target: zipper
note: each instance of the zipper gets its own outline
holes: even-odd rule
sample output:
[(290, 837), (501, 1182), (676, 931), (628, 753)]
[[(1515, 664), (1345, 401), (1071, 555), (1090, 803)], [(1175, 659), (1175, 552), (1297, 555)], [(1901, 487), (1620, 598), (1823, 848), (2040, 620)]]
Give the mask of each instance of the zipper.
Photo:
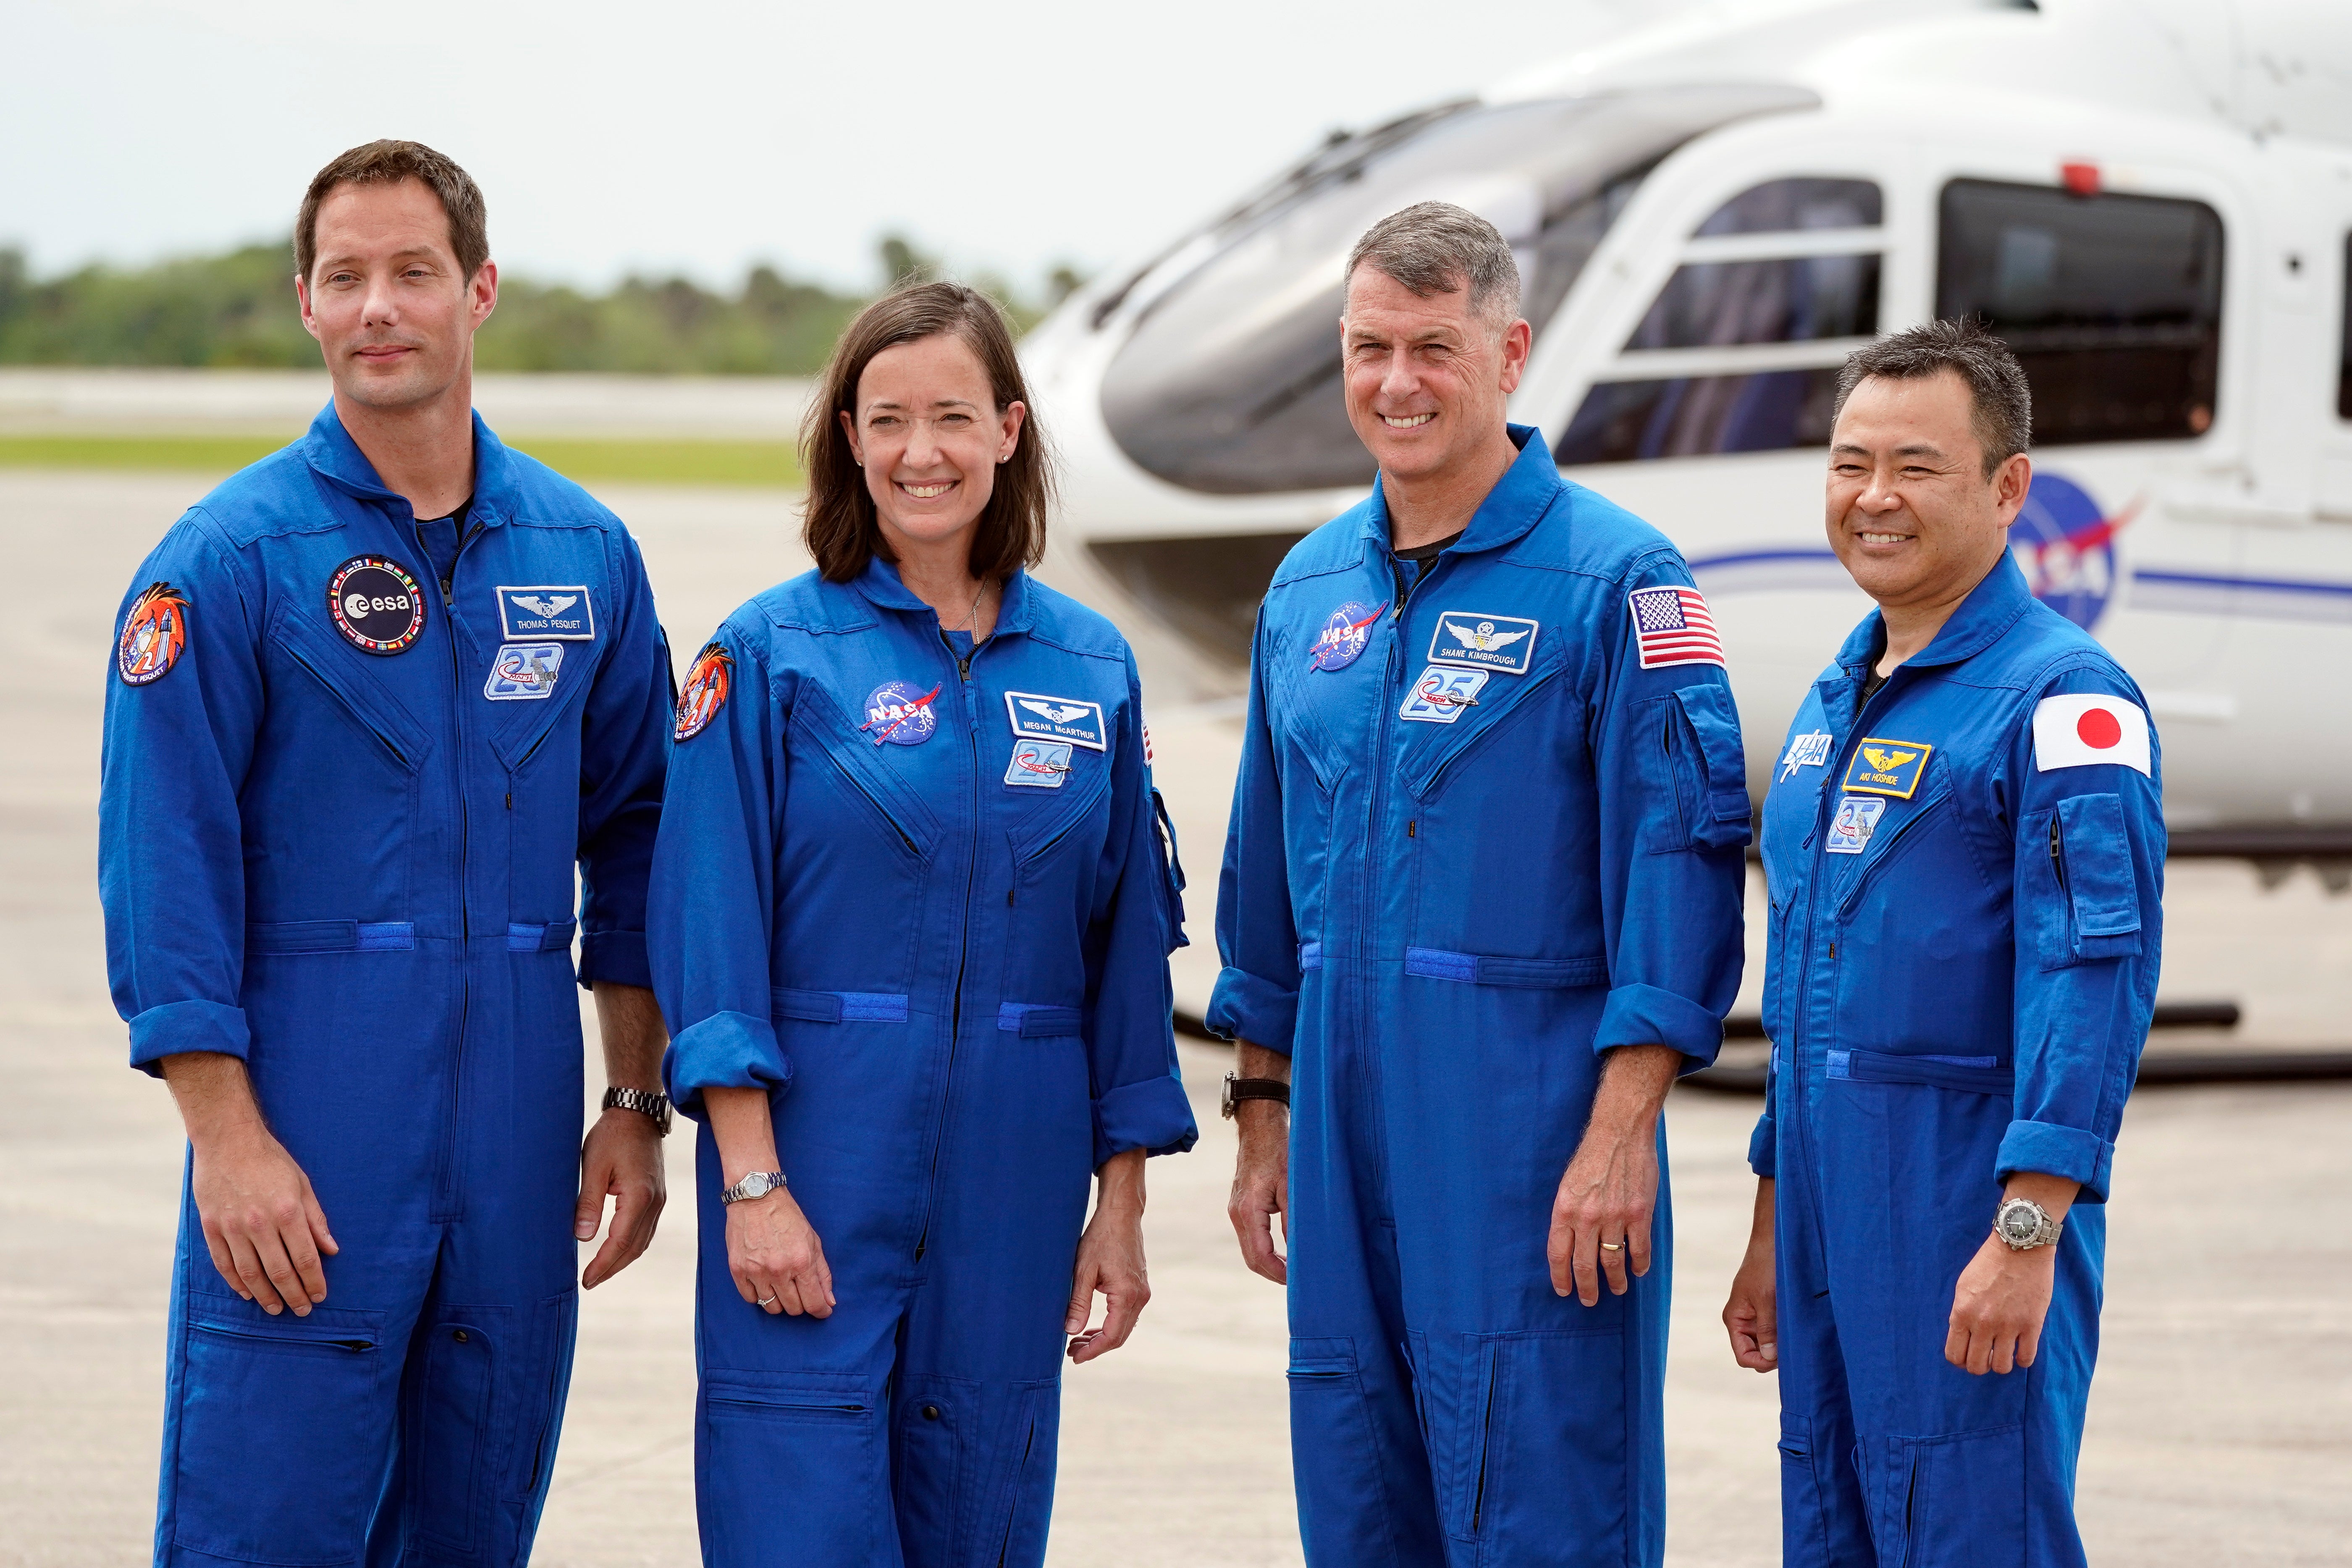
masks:
[(314, 1338), (305, 1335), (260, 1333), (206, 1322), (197, 1322), (191, 1325), (196, 1331), (253, 1342), (275, 1345), (314, 1345), (357, 1353), (371, 1352), (377, 1348), (374, 1342), (363, 1339), (336, 1339)]
[(1490, 1345), (1489, 1379), (1482, 1421), (1479, 1467), (1475, 1486), (1471, 1532), (1475, 1537), (1480, 1531), (1483, 1516), (1483, 1506), (1493, 1441), (1492, 1421), (1499, 1373), (1499, 1352)]
[(897, 837), (909, 855), (920, 858), (920, 850), (904, 827), (876, 794), (856, 774), (856, 771), (835, 755), (830, 747), (821, 748), (836, 771), (874, 809), (877, 815)]
[(1910, 1462), (1906, 1479), (1902, 1553), (1895, 1568), (1906, 1568), (1911, 1560), (1918, 1498), (1921, 1460), (1918, 1451), (1915, 1447), (1908, 1455)]
[[(465, 685), (454, 615), (454, 575), (466, 548), (484, 530), (475, 521), (457, 541), (447, 574), (440, 577), (452, 687), (452, 726), (455, 735), (453, 778), (457, 790), (459, 828), (457, 886), (461, 939), (457, 952), (460, 1000), (451, 1066), (447, 1121), (443, 1137), (444, 1183), (454, 1192), (457, 1183), (457, 1142), (470, 1009), (470, 819), (466, 780), (467, 767)], [(428, 557), (412, 513), (412, 531), (420, 554)]]
[(923, 1216), (913, 1257), (919, 1263), (926, 1255), (929, 1220), (935, 1206), (937, 1181), (949, 1108), (953, 1091), (953, 1073), (961, 1034), (961, 993), (968, 966), (972, 897), (981, 847), (980, 823), (985, 806), (981, 795), (981, 769), (978, 757), (978, 721), (970, 677), (971, 665), (982, 645), (976, 644), (969, 653), (959, 654), (941, 630), (941, 643), (955, 663), (966, 721), (971, 782), (972, 813), (957, 972), (951, 1001), (950, 1034), (938, 1118), (934, 1129)]
[(2063, 851), (2063, 835), (2059, 815), (2053, 811), (2051, 818), (2049, 840), (2049, 852), (2056, 879), (2062, 893), (2069, 891), (2066, 869)]
[(1035, 1424), (1034, 1417), (1026, 1434), (1022, 1459), (1015, 1472), (1013, 1497), (1010, 1503), (1004, 1535), (1000, 1546), (996, 1568), (1004, 1568), (1008, 1560), (1010, 1542), (1018, 1517), (1021, 1481), (1025, 1476), (1034, 1448)]

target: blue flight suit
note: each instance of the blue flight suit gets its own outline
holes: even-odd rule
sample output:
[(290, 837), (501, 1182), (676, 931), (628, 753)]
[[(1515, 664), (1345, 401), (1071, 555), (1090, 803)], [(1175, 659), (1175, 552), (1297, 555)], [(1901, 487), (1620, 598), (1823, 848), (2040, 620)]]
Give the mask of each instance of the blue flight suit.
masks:
[[(2165, 849), (2158, 761), (2138, 689), (2089, 635), (2036, 600), (2006, 553), (1939, 631), (1856, 710), (1864, 679), (1885, 647), (1875, 610), (1854, 630), (1800, 708), (1765, 799), (1761, 844), (1771, 906), (1764, 1022), (1776, 1048), (1768, 1110), (1750, 1149), (1756, 1173), (1774, 1177), (1785, 1563), (1803, 1568), (2017, 1568), (2082, 1564), (2072, 1487), (2096, 1345), (2108, 1182), (2118, 1124), (2149, 1024), (2158, 978)], [(1976, 1377), (1943, 1360), (1956, 1282), (1985, 1241), (2010, 1173), (2042, 1172), (2083, 1184), (2058, 1245), (2053, 1298), (2032, 1368)], [(2139, 766), (2105, 760), (2129, 752), (2133, 730), (2145, 739)]]
[(806, 574), (762, 593), (731, 615), (695, 662), (685, 687), (653, 883), (650, 931), (657, 992), (675, 1037), (665, 1066), (670, 1094), (688, 1115), (714, 1086), (766, 1089), (782, 1167), (826, 1254), (838, 1303), (829, 1319), (774, 1315), (741, 1299), (729, 1270), (717, 1140), (699, 1137), (698, 1508), (707, 1563), (826, 1568), (1031, 1568), (1043, 1562), (1055, 1474), (1064, 1321), (1092, 1172), (1121, 1151), (1184, 1151), (1197, 1135), (1175, 1062), (1166, 955), (1180, 940), (1181, 907), (1143, 751), (1139, 679), (1126, 643), (1104, 618), (1018, 571), (1006, 582), (995, 632), (975, 649), (950, 639), (890, 564), (876, 559), (849, 584)]
[(323, 1261), (328, 1300), (306, 1316), (265, 1314), (220, 1279), (184, 1192), (172, 1304), (157, 1563), (523, 1563), (554, 1461), (573, 1341), (583, 1046), (570, 950), (580, 932), (579, 981), (649, 985), (642, 918), (667, 749), (671, 679), (637, 546), (611, 511), (475, 422), (476, 494), (445, 585), (406, 501), (386, 489), (329, 405), (303, 439), (231, 478), (181, 518), (142, 565), (126, 605), (106, 702), (100, 866), (113, 992), (139, 1068), (186, 1050), (241, 1057), (271, 1130), (309, 1176), (341, 1251)]
[(1287, 1258), (1294, 1470), (1307, 1558), (1317, 1566), (1658, 1563), (1663, 1552), (1663, 1400), (1672, 1226), (1662, 1167), (1652, 1272), (1592, 1308), (1554, 1294), (1546, 1255), (1552, 1202), (1587, 1119), (1606, 1050), (1662, 1042), (1701, 1067), (1714, 1058), (1742, 968), (1742, 884), (1750, 819), (1737, 720), (1719, 650), (1683, 562), (1662, 535), (1591, 491), (1562, 482), (1539, 435), (1513, 426), (1523, 454), (1403, 600), (1381, 491), (1307, 536), (1276, 572), (1258, 620), (1246, 731), (1221, 888), (1213, 1030), (1293, 1056)]

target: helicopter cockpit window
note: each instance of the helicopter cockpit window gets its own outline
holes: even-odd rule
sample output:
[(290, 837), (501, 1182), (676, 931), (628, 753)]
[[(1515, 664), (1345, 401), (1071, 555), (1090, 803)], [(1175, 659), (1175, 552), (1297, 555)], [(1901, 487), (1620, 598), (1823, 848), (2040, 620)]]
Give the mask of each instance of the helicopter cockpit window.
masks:
[(1649, 169), (1683, 142), (1743, 117), (1813, 106), (1812, 95), (1778, 87), (1714, 87), (1647, 89), (1591, 98), (1447, 106), (1331, 143), (1133, 281), (1097, 319), (1108, 329), (1125, 313), (1133, 326), (1103, 376), (1102, 408), (1108, 431), (1134, 462), (1158, 477), (1195, 490), (1242, 495), (1366, 485), (1375, 467), (1349, 424), (1342, 397), (1339, 329), (1345, 256), (1372, 222), (1418, 200), (1447, 199), (1486, 216), (1512, 243), (1523, 279), (1523, 311), (1539, 335)]
[(1825, 443), (1837, 366), (1853, 348), (1878, 333), (1883, 243), (1881, 191), (1876, 183), (1852, 178), (1786, 177), (1755, 185), (1723, 203), (1683, 247), (1681, 263), (1554, 445), (1562, 465), (1783, 449)]
[(2027, 374), (2033, 400), (2033, 441), (2038, 445), (2196, 437), (2212, 423), (2219, 377), (2223, 232), (2219, 214), (2202, 202), (2108, 193), (2085, 196), (2052, 187), (1956, 179), (1943, 191), (1936, 308), (1938, 317), (1979, 314), (2011, 346)]

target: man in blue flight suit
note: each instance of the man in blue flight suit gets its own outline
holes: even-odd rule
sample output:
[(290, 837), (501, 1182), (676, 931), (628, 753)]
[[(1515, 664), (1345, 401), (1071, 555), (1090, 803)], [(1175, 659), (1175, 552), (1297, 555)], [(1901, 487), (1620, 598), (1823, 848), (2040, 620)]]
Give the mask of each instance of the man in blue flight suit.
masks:
[[(1342, 331), (1348, 414), (1381, 468), (1374, 493), (1293, 549), (1265, 598), (1217, 921), (1223, 965), (1209, 1021), (1239, 1047), (1227, 1101), (1242, 1138), (1231, 1212), (1250, 1267), (1289, 1286), (1294, 1469), (1310, 1564), (1657, 1563), (1663, 1556), (1662, 1403), (1671, 1243), (1659, 1111), (1675, 1073), (1712, 1061), (1741, 970), (1741, 886), (1750, 810), (1720, 642), (1680, 557), (1660, 534), (1591, 492), (1562, 482), (1538, 433), (1504, 422), (1530, 342), (1511, 253), (1493, 226), (1459, 207), (1427, 202), (1375, 225), (1349, 258)], [(1271, 1237), (1272, 1213), (1285, 1213), (1286, 1261)]]
[[(644, 1251), (662, 1203), (659, 1016), (648, 988), (643, 911), (668, 744), (667, 656), (635, 545), (615, 518), (576, 487), (500, 444), (471, 412), (472, 338), (497, 297), (479, 191), (457, 165), (419, 144), (382, 141), (343, 153), (312, 181), (297, 226), (298, 293), (335, 386), (307, 437), (230, 479), (182, 517), (142, 567), (124, 611), (106, 705), (100, 868), (112, 984), (137, 1066), (167, 1079), (191, 1141), (170, 1321), (164, 1448), (154, 1552), (158, 1564), (523, 1563), (546, 1493), (571, 1366), (576, 1252), (614, 1195), (613, 1227), (583, 1279), (592, 1287)], [(608, 1109), (581, 1142), (582, 1046), (570, 954), (575, 932), (602, 1025)]]
[(2116, 1139), (2157, 990), (2165, 850), (2156, 740), (2137, 686), (2089, 635), (2034, 598), (2005, 543), (2031, 482), (2029, 388), (2008, 348), (1974, 324), (1935, 321), (1859, 351), (1843, 371), (1827, 490), (1827, 536), (1855, 581), (1877, 601), (1801, 706), (1765, 797), (1762, 848), (1771, 909), (1764, 1024), (1776, 1046), (1769, 1106), (1750, 1148), (1759, 1182), (1753, 1234), (1724, 1316), (1739, 1364), (1780, 1374), (1784, 1562), (1807, 1568), (2078, 1566), (2085, 1560), (2073, 1516), (2073, 1483), (2096, 1342), (2107, 1195)]

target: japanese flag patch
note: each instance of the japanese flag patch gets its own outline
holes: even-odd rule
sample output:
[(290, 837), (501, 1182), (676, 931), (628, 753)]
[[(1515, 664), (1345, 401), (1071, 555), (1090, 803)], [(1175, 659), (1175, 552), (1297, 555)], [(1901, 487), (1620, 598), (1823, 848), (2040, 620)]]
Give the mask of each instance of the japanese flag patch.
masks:
[(2036, 770), (2042, 772), (2095, 763), (2122, 764), (2152, 777), (2152, 764), (2148, 721), (2145, 710), (2126, 698), (2100, 694), (2054, 696), (2043, 699), (2035, 709), (2032, 721)]

